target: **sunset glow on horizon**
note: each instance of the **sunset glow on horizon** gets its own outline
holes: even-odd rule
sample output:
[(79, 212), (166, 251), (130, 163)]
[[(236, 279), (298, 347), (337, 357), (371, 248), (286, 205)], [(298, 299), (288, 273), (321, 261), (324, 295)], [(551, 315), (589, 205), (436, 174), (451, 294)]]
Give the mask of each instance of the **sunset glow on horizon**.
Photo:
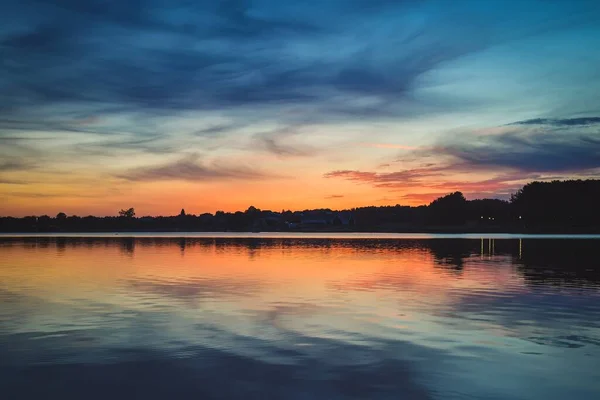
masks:
[(600, 178), (600, 51), (600, 2), (587, 0), (567, 1), (526, 0), (521, 2), (461, 0), (450, 3), (444, 0), (418, 1), (369, 0), (286, 2), (267, 0), (198, 1), (194, 2), (147, 0), (102, 5), (97, 2), (7, 0), (0, 21), (0, 217), (54, 214), (113, 216), (122, 208), (134, 207), (137, 215), (177, 215), (182, 208), (191, 214), (244, 210), (251, 205), (264, 210), (344, 209), (372, 205), (420, 205), (451, 192), (461, 190), (467, 198), (506, 198), (531, 180)]

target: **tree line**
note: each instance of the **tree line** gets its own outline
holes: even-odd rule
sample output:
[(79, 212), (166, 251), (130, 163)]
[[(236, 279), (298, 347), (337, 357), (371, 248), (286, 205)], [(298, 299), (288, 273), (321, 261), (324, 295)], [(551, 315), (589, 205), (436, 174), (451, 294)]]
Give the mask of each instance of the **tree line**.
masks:
[(563, 232), (567, 233), (586, 232), (600, 232), (600, 181), (590, 179), (528, 183), (511, 196), (510, 200), (488, 199), (467, 200), (461, 192), (455, 192), (439, 198), (426, 205), (416, 207), (399, 205), (391, 206), (372, 206), (341, 210), (324, 209), (295, 211), (284, 210), (277, 212), (250, 207), (246, 211), (206, 213), (198, 215), (187, 214), (183, 208), (177, 216), (137, 217), (133, 207), (120, 210), (115, 217), (75, 216), (62, 212), (53, 217), (45, 215), (19, 218), (9, 217), (0, 217), (0, 232), (94, 232), (147, 231), (278, 231), (299, 230), (397, 232), (435, 231), (444, 232)]

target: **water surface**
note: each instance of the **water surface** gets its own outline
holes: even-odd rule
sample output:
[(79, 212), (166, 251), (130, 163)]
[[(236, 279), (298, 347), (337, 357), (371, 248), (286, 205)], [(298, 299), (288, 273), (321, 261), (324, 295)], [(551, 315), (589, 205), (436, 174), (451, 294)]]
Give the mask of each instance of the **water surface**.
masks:
[(95, 237), (0, 237), (0, 394), (7, 399), (61, 398), (68, 399), (142, 398), (372, 399), (600, 399), (600, 267), (597, 256), (600, 240), (578, 237), (543, 239), (537, 237), (489, 236), (482, 238), (468, 236), (357, 236), (330, 238), (321, 235), (274, 237), (267, 235), (217, 237), (200, 236), (103, 234)]

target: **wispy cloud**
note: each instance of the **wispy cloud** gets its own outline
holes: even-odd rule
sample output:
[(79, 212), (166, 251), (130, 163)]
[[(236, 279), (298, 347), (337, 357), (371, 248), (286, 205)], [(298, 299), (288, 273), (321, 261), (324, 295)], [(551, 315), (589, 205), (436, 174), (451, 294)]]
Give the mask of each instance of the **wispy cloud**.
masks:
[(5, 193), (9, 196), (20, 198), (38, 198), (42, 199), (49, 198), (97, 198), (98, 194), (75, 193), (71, 192), (65, 193), (28, 192), (18, 191), (9, 191)]
[(10, 179), (6, 179), (0, 178), (0, 184), (5, 185), (26, 185), (32, 182), (29, 181), (23, 180)]
[(238, 166), (225, 166), (214, 163), (210, 164), (204, 164), (200, 162), (199, 157), (195, 156), (188, 156), (180, 160), (155, 166), (135, 168), (118, 175), (120, 178), (131, 181), (150, 181), (173, 180), (194, 181), (198, 182), (202, 181), (221, 180), (255, 180), (273, 178), (273, 175), (265, 173), (249, 168)]
[[(117, 162), (139, 156), (163, 161), (123, 172), (121, 178), (130, 181), (174, 180), (263, 179), (293, 168), (330, 171), (326, 176), (397, 191), (428, 184), (432, 193), (465, 181), (454, 174), (480, 173), (472, 179), (474, 191), (497, 184), (484, 181), (516, 171), (522, 176), (574, 174), (591, 174), (598, 161), (598, 55), (588, 49), (598, 48), (600, 8), (595, 1), (553, 1), (456, 0), (450, 6), (446, 0), (317, 0), (295, 1), (199, 0), (112, 2), (109, 8), (99, 1), (74, 1), (4, 0), (0, 15), (0, 171), (4, 180), (17, 179), (16, 173), (35, 167), (42, 173), (70, 170), (81, 178), (107, 179), (107, 158)], [(269, 165), (248, 167), (244, 160), (260, 160), (268, 152)], [(504, 124), (515, 111), (514, 124), (491, 128), (483, 136), (482, 125)], [(208, 159), (230, 159), (239, 155), (235, 165), (209, 164)], [(202, 153), (204, 158), (177, 158), (188, 152)], [(383, 158), (387, 152), (396, 152), (401, 162)], [(527, 120), (534, 111), (549, 118)], [(421, 158), (438, 166), (424, 167)]]
[(11, 160), (3, 162), (0, 162), (0, 172), (6, 172), (25, 171), (30, 170), (36, 168), (36, 164), (22, 159), (18, 159), (16, 160)]
[(353, 181), (393, 192), (404, 192), (416, 190), (428, 192), (424, 193), (410, 193), (402, 195), (401, 198), (411, 201), (430, 200), (444, 194), (456, 191), (463, 191), (469, 198), (484, 197), (506, 197), (521, 187), (524, 181), (530, 179), (537, 179), (542, 176), (538, 174), (524, 174), (520, 172), (498, 174), (492, 178), (481, 179), (476, 177), (466, 178), (459, 180), (453, 178), (454, 173), (467, 171), (469, 166), (453, 165), (446, 166), (424, 167), (407, 170), (385, 173), (366, 171), (335, 171), (325, 174), (324, 178), (339, 178)]
[(387, 143), (360, 143), (361, 148), (362, 147), (368, 147), (386, 149), (392, 149), (413, 150), (417, 150), (418, 148), (419, 147), (399, 144)]
[(480, 135), (470, 132), (465, 132), (454, 139), (445, 139), (430, 152), (445, 155), (475, 167), (494, 168), (508, 168), (526, 172), (562, 172), (567, 173), (582, 172), (600, 167), (600, 118), (578, 118), (576, 119), (562, 119), (532, 120), (516, 123), (514, 129), (490, 135)]
[(236, 1), (160, 2), (141, 0), (132, 5), (112, 5), (109, 10), (95, 2), (61, 1), (44, 5), (44, 13), (31, 13), (39, 3), (34, 0), (8, 1), (3, 13), (6, 21), (21, 21), (17, 24), (5, 23), (0, 31), (0, 41), (6, 61), (1, 68), (3, 76), (0, 111), (29, 110), (52, 104), (113, 106), (122, 110), (175, 113), (180, 110), (218, 110), (227, 107), (302, 105), (312, 108), (315, 115), (340, 113), (345, 116), (383, 112), (398, 113), (416, 88), (423, 84), (422, 77), (449, 62), (509, 40), (578, 23), (590, 17), (589, 8), (583, 4), (563, 6), (564, 10), (544, 9), (528, 15), (529, 23), (510, 28), (516, 12), (527, 11), (531, 4), (500, 12), (493, 7), (474, 9), (470, 1), (461, 1), (448, 11), (439, 3), (440, 13), (433, 8), (419, 12), (421, 3), (412, 1), (395, 2), (358, 0), (325, 2), (313, 0), (299, 4)]
[(182, 145), (173, 143), (166, 135), (154, 134), (156, 135), (120, 135), (116, 137), (89, 142), (81, 143), (74, 146), (76, 152), (81, 155), (95, 155), (121, 157), (124, 152), (131, 152), (157, 154), (171, 154), (181, 150)]
[(193, 135), (197, 136), (206, 137), (211, 137), (220, 135), (226, 133), (230, 133), (243, 126), (243, 124), (229, 123), (227, 124), (220, 124), (212, 125), (207, 127), (201, 128), (193, 132)]
[(428, 204), (432, 201), (440, 197), (440, 192), (429, 192), (427, 193), (409, 193), (402, 196), (396, 201), (401, 202), (403, 201), (412, 204), (424, 204), (422, 205)]
[(338, 170), (330, 172), (324, 174), (324, 178), (342, 178), (347, 180), (367, 182), (371, 182), (377, 177), (377, 173), (373, 172), (367, 172), (351, 170)]
[(416, 183), (421, 183), (424, 178), (437, 177), (441, 177), (447, 169), (446, 167), (427, 167), (425, 168), (418, 168), (392, 172), (377, 172), (365, 171), (343, 170), (333, 171), (325, 174), (324, 178), (341, 178), (353, 181), (373, 183), (377, 186), (382, 187), (408, 187), (412, 186)]
[(300, 135), (299, 131), (300, 127), (288, 127), (290, 128), (279, 129), (271, 131), (259, 133), (254, 135), (254, 143), (258, 149), (262, 149), (281, 157), (306, 157), (315, 155), (318, 151), (314, 147), (299, 143), (295, 139)]
[[(586, 176), (600, 176), (600, 117), (566, 119), (538, 119), (517, 122), (509, 125), (511, 129), (482, 129), (461, 132), (450, 137), (445, 135), (433, 146), (415, 150), (399, 157), (410, 161), (435, 158), (439, 160), (438, 164), (426, 163), (416, 168), (387, 172), (348, 170), (339, 170), (326, 173), (324, 178), (339, 178), (393, 191), (407, 191), (416, 188), (427, 193), (417, 193), (406, 198), (410, 200), (428, 199), (439, 194), (460, 190), (473, 197), (482, 196), (505, 197), (516, 190), (527, 180), (561, 178), (577, 175)], [(456, 179), (457, 174), (463, 178)]]
[(552, 119), (539, 118), (521, 121), (515, 122), (507, 125), (539, 125), (562, 126), (584, 126), (589, 125), (600, 124), (600, 117), (582, 117), (578, 118)]

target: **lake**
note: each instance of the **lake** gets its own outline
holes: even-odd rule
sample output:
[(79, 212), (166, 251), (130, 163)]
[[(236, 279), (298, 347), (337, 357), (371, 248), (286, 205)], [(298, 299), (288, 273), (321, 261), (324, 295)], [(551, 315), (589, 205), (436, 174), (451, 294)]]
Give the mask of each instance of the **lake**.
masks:
[(173, 234), (22, 235), (0, 237), (0, 397), (7, 399), (165, 399), (561, 399), (600, 399), (600, 238), (592, 236), (432, 235), (326, 234)]

